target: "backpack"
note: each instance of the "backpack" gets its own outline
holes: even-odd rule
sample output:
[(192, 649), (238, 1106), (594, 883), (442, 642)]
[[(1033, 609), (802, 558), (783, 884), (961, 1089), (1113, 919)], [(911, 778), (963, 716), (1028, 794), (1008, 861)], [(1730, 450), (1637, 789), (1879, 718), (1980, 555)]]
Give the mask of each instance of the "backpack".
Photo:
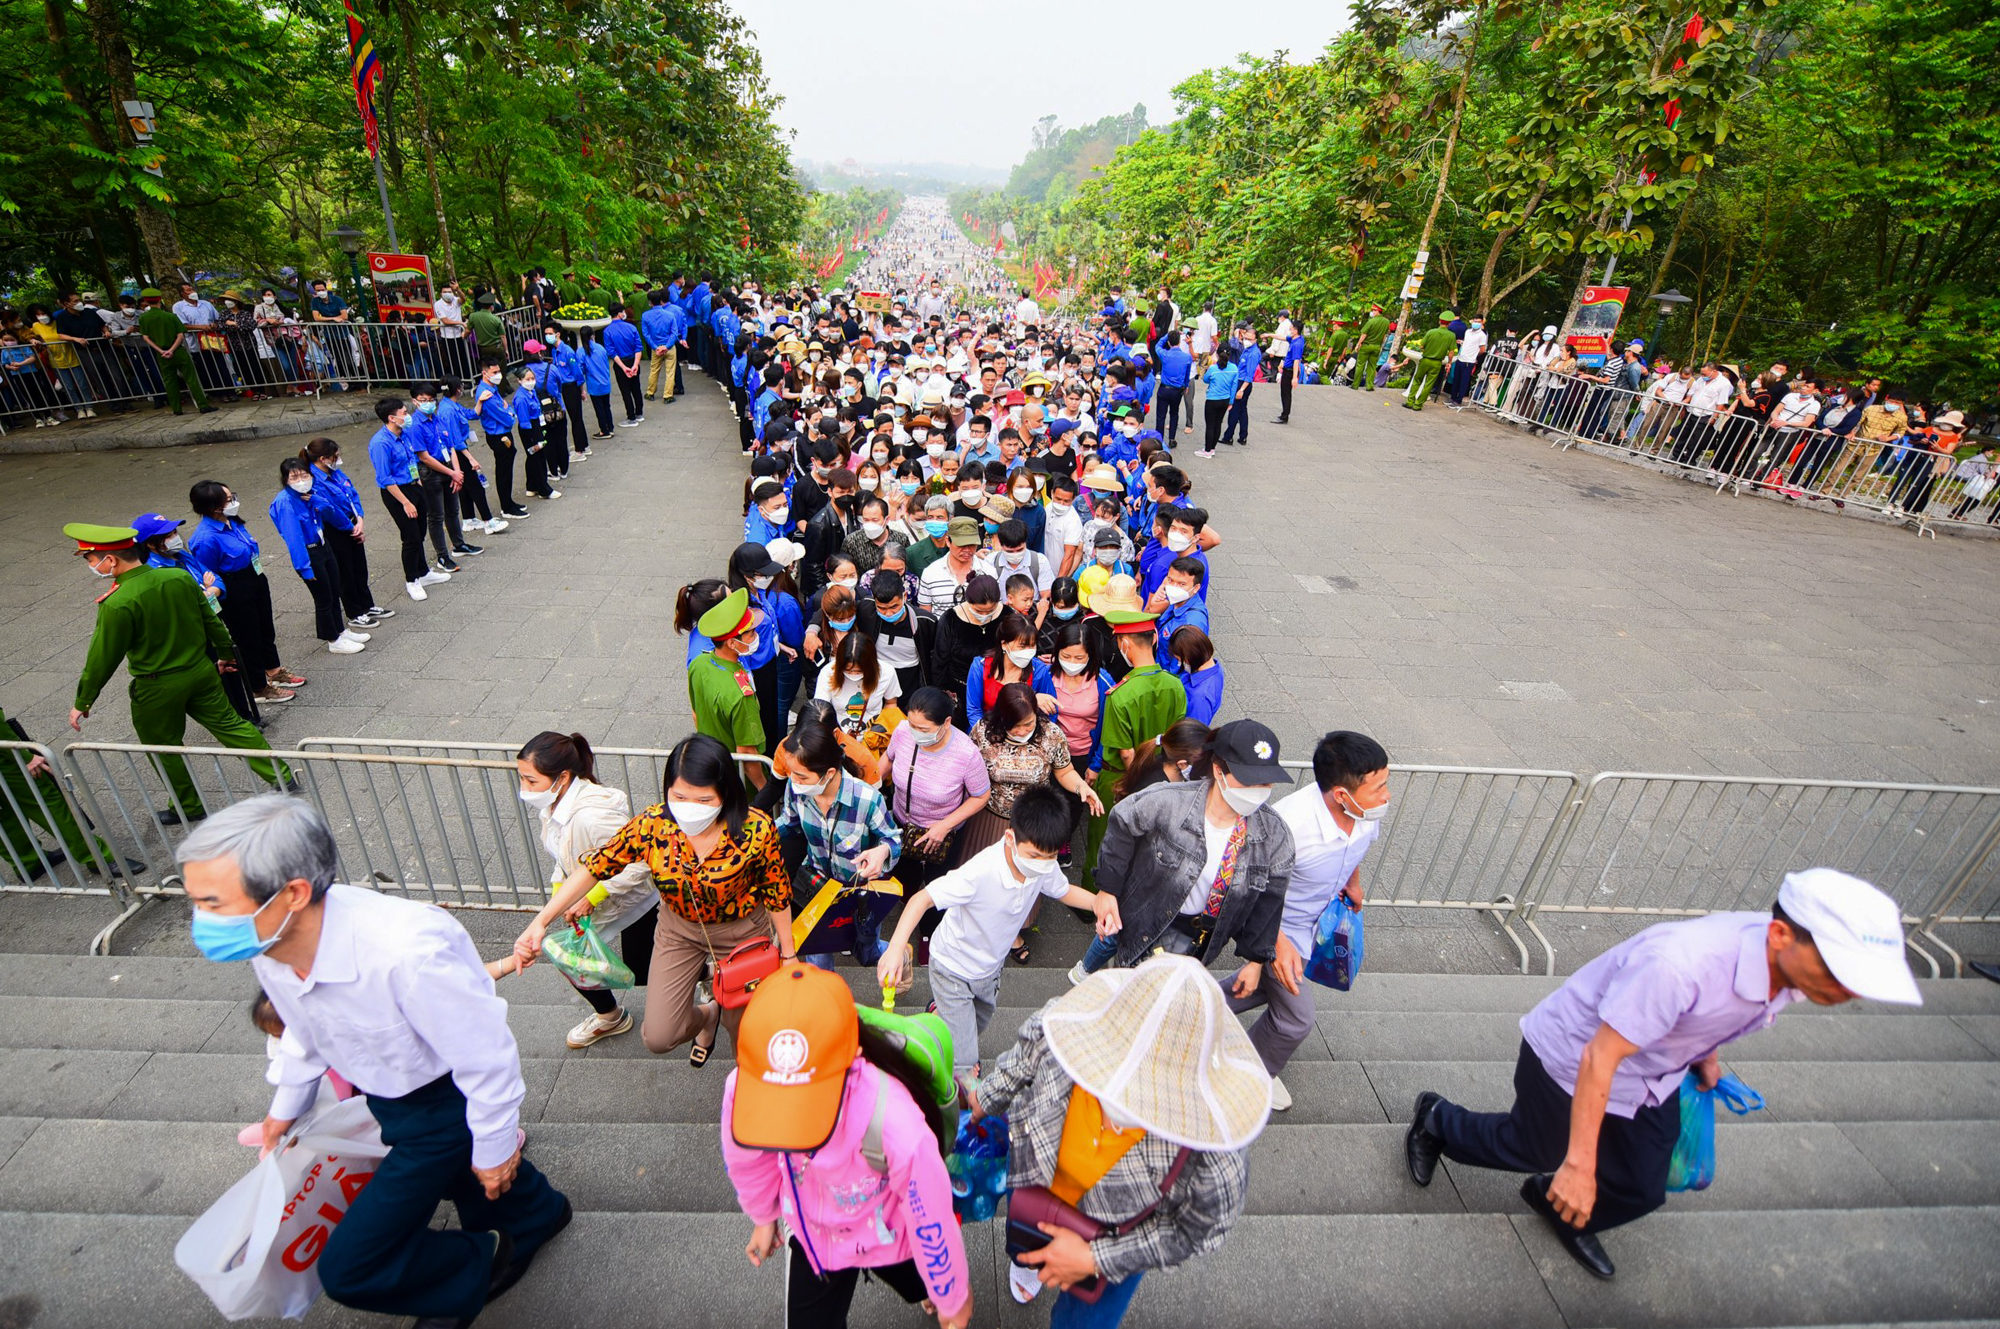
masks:
[[(959, 1090), (953, 1071), (954, 1049), (950, 1029), (936, 1013), (898, 1014), (862, 1001), (855, 1004), (860, 1021), (895, 1048), (909, 1074), (901, 1078), (913, 1093), (939, 1143), (941, 1155), (948, 1160), (954, 1149), (957, 1136)], [(872, 1167), (887, 1172), (881, 1148), (881, 1104), (879, 1099), (861, 1150)], [(920, 1086), (929, 1092), (915, 1092)]]

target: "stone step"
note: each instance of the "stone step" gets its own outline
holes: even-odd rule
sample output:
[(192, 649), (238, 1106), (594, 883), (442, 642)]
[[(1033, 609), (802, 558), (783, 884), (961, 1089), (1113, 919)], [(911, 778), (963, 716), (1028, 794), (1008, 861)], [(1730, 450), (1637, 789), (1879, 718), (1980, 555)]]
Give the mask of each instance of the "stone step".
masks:
[[(1988, 1121), (1841, 1127), (1827, 1124), (1719, 1127), (1717, 1181), (1710, 1189), (1674, 1196), (1674, 1211), (1901, 1208), (2000, 1203), (2000, 1123)], [(198, 1215), (254, 1164), (255, 1152), (235, 1142), (239, 1123), (5, 1118), (0, 1127), (0, 1211)], [(1447, 1164), (1448, 1178), (1421, 1189), (1409, 1182), (1402, 1159), (1403, 1123), (1312, 1125), (1277, 1117), (1253, 1147), (1249, 1213), (1272, 1215), (1438, 1213), (1524, 1213), (1517, 1176)], [(529, 1154), (569, 1195), (580, 1211), (735, 1213), (736, 1203), (721, 1162), (716, 1121), (693, 1123), (548, 1122), (532, 1126)]]
[[(1125, 1322), (1135, 1329), (1185, 1329), (1192, 1325), (1297, 1323), (1540, 1327), (1614, 1324), (1636, 1328), (1989, 1323), (2000, 1298), (2000, 1207), (1684, 1212), (1669, 1208), (1605, 1238), (1620, 1274), (1608, 1284), (1592, 1279), (1563, 1254), (1541, 1219), (1526, 1214), (1245, 1216), (1219, 1251), (1172, 1271), (1148, 1275)], [(659, 1323), (665, 1305), (677, 1327), (733, 1329), (781, 1323), (782, 1270), (737, 1263), (749, 1224), (738, 1215), (659, 1212), (585, 1213), (549, 1248), (522, 1284), (479, 1316), (481, 1329)], [(0, 1283), (16, 1321), (40, 1329), (138, 1329), (222, 1323), (202, 1295), (172, 1264), (172, 1249), (188, 1221), (180, 1216), (0, 1213)], [(966, 1228), (977, 1326), (1020, 1329), (1048, 1322), (1046, 1304), (1018, 1308), (1004, 1292), (999, 1224)], [(917, 1326), (927, 1321), (877, 1284), (863, 1282), (852, 1315), (856, 1325)], [(386, 1329), (399, 1321), (345, 1310), (322, 1300), (302, 1322), (309, 1328)]]

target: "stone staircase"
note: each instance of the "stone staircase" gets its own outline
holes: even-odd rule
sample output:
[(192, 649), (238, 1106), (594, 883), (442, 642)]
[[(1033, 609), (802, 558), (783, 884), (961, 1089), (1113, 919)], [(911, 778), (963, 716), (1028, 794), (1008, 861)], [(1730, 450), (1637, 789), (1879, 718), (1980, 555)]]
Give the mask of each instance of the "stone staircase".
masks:
[[(1601, 1285), (1576, 1268), (1519, 1199), (1515, 1177), (1451, 1167), (1426, 1191), (1404, 1175), (1400, 1140), (1415, 1094), (1432, 1087), (1475, 1107), (1508, 1103), (1519, 1018), (1557, 979), (1369, 972), (1352, 994), (1321, 993), (1319, 1030), (1285, 1076), (1296, 1103), (1255, 1145), (1249, 1211), (1220, 1253), (1146, 1283), (1129, 1325), (1702, 1326), (2000, 1322), (2000, 988), (1980, 980), (1927, 982), (1923, 1009), (1796, 1010), (1728, 1050), (1726, 1065), (1767, 1096), (1767, 1111), (1721, 1124), (1717, 1183), (1606, 1239), (1621, 1274)], [(166, 1329), (223, 1322), (171, 1260), (178, 1235), (255, 1160), (233, 1137), (267, 1106), (261, 1036), (248, 1023), (249, 971), (190, 958), (0, 955), (0, 1329)], [(740, 1253), (748, 1231), (721, 1168), (716, 1132), (728, 1041), (705, 1071), (646, 1053), (635, 1032), (576, 1053), (561, 1041), (584, 1007), (549, 969), (502, 981), (525, 1061), (530, 1155), (574, 1201), (578, 1219), (519, 1288), (480, 1317), (481, 1326), (779, 1326), (783, 1275), (750, 1267)], [(1007, 1297), (996, 1223), (968, 1228), (979, 1326), (1046, 1324), (1046, 1303), (1020, 1309)], [(1011, 969), (983, 1052), (997, 1053), (1030, 1009), (1067, 989), (1062, 969)], [(854, 1324), (917, 1325), (925, 1320), (878, 1286), (864, 1285)], [(390, 1325), (322, 1301), (306, 1319), (314, 1325)], [(872, 975), (848, 968), (864, 1001)]]

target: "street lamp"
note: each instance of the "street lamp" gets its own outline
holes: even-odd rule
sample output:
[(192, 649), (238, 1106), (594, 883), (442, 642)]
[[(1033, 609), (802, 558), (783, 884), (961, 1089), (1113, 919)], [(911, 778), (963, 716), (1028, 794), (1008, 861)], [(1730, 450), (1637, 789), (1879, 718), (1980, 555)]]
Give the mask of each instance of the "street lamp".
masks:
[(1671, 288), (1665, 291), (1655, 293), (1650, 297), (1656, 304), (1656, 315), (1651, 334), (1647, 343), (1649, 351), (1657, 353), (1663, 322), (1681, 305), (1691, 303), (1693, 299)]
[(344, 223), (333, 231), (333, 236), (348, 258), (358, 303), (371, 315), (370, 321), (379, 321), (379, 315), (376, 311), (372, 298), (372, 291), (364, 287), (358, 257), (365, 241), (364, 233)]

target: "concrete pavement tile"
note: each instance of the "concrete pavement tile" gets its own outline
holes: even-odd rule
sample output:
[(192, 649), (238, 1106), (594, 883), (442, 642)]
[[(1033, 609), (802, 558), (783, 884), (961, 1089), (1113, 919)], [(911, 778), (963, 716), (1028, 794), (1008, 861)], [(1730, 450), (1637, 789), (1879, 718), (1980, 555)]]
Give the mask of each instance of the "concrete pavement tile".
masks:
[(1839, 1123), (1868, 1122), (1978, 1120), (1990, 1118), (2000, 1100), (2000, 1062), (1762, 1062), (1732, 1059), (1724, 1049), (1724, 1066), (1766, 1096), (1767, 1109), (1744, 1120), (1756, 1124), (1760, 1118), (1786, 1122), (1819, 1121)]
[(21, 1146), (34, 1132), (44, 1119), (39, 1117), (0, 1116), (0, 1171), (4, 1168)]
[(1994, 1205), (2000, 1202), (2000, 1120), (1952, 1122), (1849, 1122), (1838, 1128), (1905, 1205)]
[(235, 1003), (220, 1001), (153, 1002), (114, 998), (95, 999), (0, 996), (0, 1045), (39, 1048), (192, 1052), (198, 1050), (235, 1009)]
[(235, 1138), (243, 1121), (167, 1122), (48, 1119), (35, 1134), (32, 1145), (0, 1169), (0, 1212), (199, 1215), (257, 1162), (257, 1151), (240, 1145)]
[(151, 1054), (133, 1051), (71, 1051), (40, 1049), (0, 1049), (0, 1113), (8, 1116), (99, 1115), (141, 1069)]

